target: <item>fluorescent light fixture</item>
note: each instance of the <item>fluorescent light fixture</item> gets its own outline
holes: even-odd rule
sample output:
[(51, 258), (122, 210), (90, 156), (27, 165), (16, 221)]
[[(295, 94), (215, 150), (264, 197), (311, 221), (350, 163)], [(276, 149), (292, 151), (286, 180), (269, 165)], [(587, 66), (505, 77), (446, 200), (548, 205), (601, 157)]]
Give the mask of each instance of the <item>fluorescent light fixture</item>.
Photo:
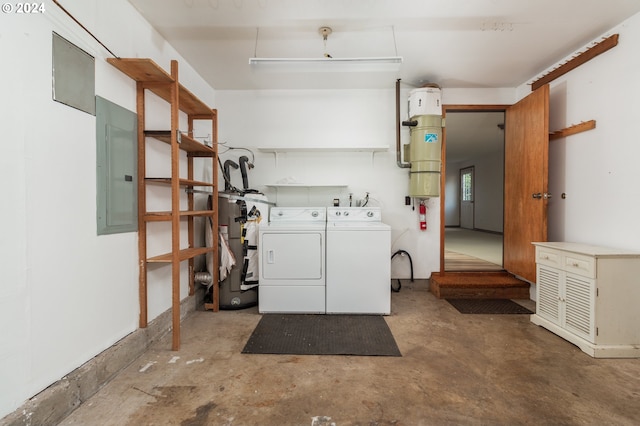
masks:
[(398, 71), (403, 61), (402, 57), (394, 56), (396, 57), (370, 57), (346, 58), (249, 58), (249, 64), (253, 69), (258, 70), (280, 72), (389, 72)]

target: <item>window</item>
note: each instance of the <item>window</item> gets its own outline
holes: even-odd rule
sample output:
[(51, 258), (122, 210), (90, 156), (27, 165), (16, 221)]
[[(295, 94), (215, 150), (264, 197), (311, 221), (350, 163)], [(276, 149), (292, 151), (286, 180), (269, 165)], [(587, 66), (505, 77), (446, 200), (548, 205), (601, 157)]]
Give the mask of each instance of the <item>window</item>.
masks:
[(461, 179), (461, 200), (468, 202), (473, 202), (473, 176), (474, 172), (473, 167), (468, 167), (470, 168), (461, 169), (460, 173)]

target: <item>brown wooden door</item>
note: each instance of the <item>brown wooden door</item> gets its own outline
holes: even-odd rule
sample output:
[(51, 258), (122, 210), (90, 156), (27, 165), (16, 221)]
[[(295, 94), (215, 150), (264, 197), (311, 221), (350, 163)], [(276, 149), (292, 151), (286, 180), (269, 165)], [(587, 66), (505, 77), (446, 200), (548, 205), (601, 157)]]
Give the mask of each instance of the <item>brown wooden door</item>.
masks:
[(536, 282), (535, 250), (532, 241), (547, 241), (548, 146), (549, 142), (549, 86), (545, 85), (506, 110), (505, 133), (505, 182), (504, 205), (504, 268), (510, 272), (532, 282)]

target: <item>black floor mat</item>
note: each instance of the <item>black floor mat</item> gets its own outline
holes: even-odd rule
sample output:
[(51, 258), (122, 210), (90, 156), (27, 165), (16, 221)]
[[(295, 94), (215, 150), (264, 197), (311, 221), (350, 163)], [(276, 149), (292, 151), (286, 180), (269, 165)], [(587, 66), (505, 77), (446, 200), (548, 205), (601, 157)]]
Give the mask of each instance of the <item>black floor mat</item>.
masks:
[(262, 318), (249, 338), (242, 352), (246, 354), (286, 354), (309, 355), (350, 355), (373, 356), (402, 356), (390, 330), (383, 316), (373, 315), (341, 315), (265, 314)]
[(461, 313), (466, 314), (532, 314), (533, 312), (519, 304), (509, 299), (445, 299)]

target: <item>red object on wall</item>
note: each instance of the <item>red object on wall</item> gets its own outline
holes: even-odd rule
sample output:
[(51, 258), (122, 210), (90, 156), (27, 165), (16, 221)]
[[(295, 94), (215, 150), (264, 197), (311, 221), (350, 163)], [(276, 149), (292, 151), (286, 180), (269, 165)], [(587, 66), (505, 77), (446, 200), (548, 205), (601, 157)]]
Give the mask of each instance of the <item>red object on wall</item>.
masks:
[(425, 230), (427, 229), (426, 216), (426, 206), (424, 201), (420, 201), (419, 208), (419, 214), (420, 230)]

